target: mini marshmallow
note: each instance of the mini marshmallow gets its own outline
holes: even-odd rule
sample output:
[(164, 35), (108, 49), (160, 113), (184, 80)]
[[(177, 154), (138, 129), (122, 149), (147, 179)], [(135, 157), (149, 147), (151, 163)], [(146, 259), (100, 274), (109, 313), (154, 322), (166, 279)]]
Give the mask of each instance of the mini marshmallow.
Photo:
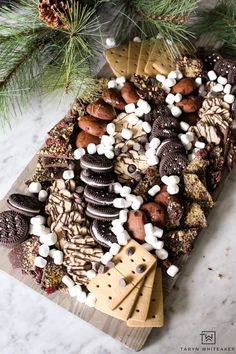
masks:
[(192, 149), (192, 143), (189, 142), (189, 143), (185, 145), (185, 149), (188, 151)]
[(235, 101), (235, 96), (232, 94), (225, 94), (223, 98), (226, 103), (231, 104)]
[(48, 196), (48, 192), (47, 191), (42, 189), (42, 191), (41, 189), (38, 195), (38, 198), (40, 202), (45, 202), (46, 201)]
[(140, 118), (141, 117), (142, 117), (144, 113), (142, 109), (139, 107), (138, 106), (135, 110), (135, 112), (134, 112), (136, 116)]
[(133, 200), (131, 207), (133, 210), (139, 210), (139, 209), (143, 203), (143, 198), (140, 196), (136, 196), (135, 200)]
[(59, 250), (55, 250), (57, 251), (54, 251), (53, 255), (54, 263), (57, 265), (62, 265), (63, 263), (63, 252)]
[(125, 106), (125, 112), (128, 113), (134, 113), (135, 111), (135, 104), (134, 103), (130, 103), (126, 105)]
[(28, 188), (28, 189), (30, 193), (34, 193), (36, 194), (40, 192), (42, 188), (42, 186), (40, 182), (31, 182)]
[(127, 197), (130, 195), (127, 195), (125, 203), (125, 206), (123, 207), (127, 208), (131, 207), (132, 203), (132, 200), (129, 198)]
[(110, 38), (106, 38), (105, 42), (106, 44), (106, 48), (114, 48), (116, 46), (116, 42), (114, 38), (112, 37), (108, 37)]
[(124, 84), (126, 82), (126, 78), (123, 76), (118, 77), (116, 79), (116, 83), (119, 84)]
[(64, 284), (69, 288), (73, 287), (74, 286), (74, 282), (68, 275), (64, 275), (62, 279), (62, 283)]
[(122, 190), (122, 186), (119, 182), (115, 182), (113, 185), (113, 189), (116, 194), (120, 194), (121, 190)]
[(168, 79), (177, 79), (177, 72), (176, 71), (172, 71), (168, 74), (167, 78), (168, 76)]
[(175, 175), (172, 175), (168, 177), (168, 183), (166, 184), (170, 185), (174, 184), (178, 184), (180, 183), (180, 179), (179, 176)]
[(124, 231), (118, 235), (117, 236), (117, 241), (119, 245), (124, 246), (122, 245), (127, 245), (129, 239), (130, 239), (129, 235), (127, 231)]
[(109, 146), (114, 144), (115, 142), (115, 140), (113, 136), (105, 135), (104, 134), (101, 138), (101, 143), (105, 146)]
[(217, 78), (217, 82), (222, 85), (223, 85), (223, 86), (227, 84), (227, 78), (220, 76)]
[(108, 83), (108, 87), (109, 89), (112, 88), (116, 88), (117, 86), (116, 80), (110, 80)]
[(180, 138), (181, 141), (183, 145), (187, 145), (190, 141), (189, 137), (187, 136), (187, 132), (186, 134), (182, 134)]
[(120, 84), (117, 84), (117, 88), (119, 91), (123, 88), (124, 84), (124, 83)]
[(96, 297), (93, 295), (95, 294), (89, 293), (86, 298), (85, 303), (88, 307), (95, 307), (96, 301)]
[(95, 144), (93, 143), (89, 143), (87, 147), (87, 152), (90, 154), (95, 154), (97, 150), (97, 148)]
[(152, 223), (146, 223), (145, 225), (144, 223), (144, 227), (145, 235), (148, 236), (153, 236), (153, 227)]
[(110, 248), (109, 252), (114, 256), (118, 254), (121, 248), (121, 246), (117, 243), (113, 243), (111, 247)]
[(57, 249), (55, 248), (51, 249), (50, 248), (49, 255), (52, 259), (53, 257), (54, 259), (54, 254), (56, 250), (57, 252)]
[(147, 243), (143, 243), (142, 246), (143, 247), (148, 251), (149, 251), (149, 252), (153, 250), (153, 246), (151, 244)]
[(178, 118), (180, 115), (181, 117), (182, 111), (179, 107), (175, 106), (173, 108), (172, 106), (171, 112), (174, 117)]
[(44, 216), (38, 215), (34, 217), (33, 216), (30, 220), (30, 223), (33, 225), (44, 225), (46, 222), (46, 218)]
[(115, 219), (113, 220), (112, 220), (111, 224), (115, 227), (117, 227), (121, 229), (122, 232), (124, 230), (123, 225), (120, 219)]
[(157, 238), (152, 235), (149, 235), (145, 237), (145, 239), (146, 243), (151, 244), (154, 249), (154, 245), (157, 241)]
[(159, 82), (163, 83), (166, 79), (167, 78), (163, 75), (159, 74), (156, 75), (156, 80)]
[(152, 129), (151, 125), (147, 122), (146, 121), (142, 123), (142, 128), (148, 135), (150, 133)]
[(49, 253), (50, 250), (48, 246), (44, 244), (42, 244), (39, 248), (39, 252), (38, 250), (39, 255), (45, 258), (48, 257)]
[(86, 274), (87, 278), (90, 279), (90, 280), (95, 278), (97, 274), (94, 270), (91, 269), (87, 271)]
[(121, 132), (121, 136), (126, 140), (130, 140), (132, 137), (133, 133), (130, 129), (126, 128), (123, 128)]
[(167, 106), (170, 111), (171, 111), (171, 110), (174, 106), (174, 104), (168, 104)]
[(187, 139), (188, 137), (189, 142), (193, 142), (193, 141), (195, 137), (194, 133), (192, 132), (187, 132), (186, 135)]
[(164, 260), (168, 258), (168, 252), (163, 248), (161, 249), (157, 249), (155, 252), (157, 256), (160, 260)]
[(73, 286), (68, 289), (69, 293), (71, 297), (75, 297), (79, 295), (80, 293), (81, 295), (82, 290), (81, 286), (77, 284)]
[(179, 102), (182, 100), (182, 95), (180, 93), (176, 93), (178, 94), (175, 94), (174, 98), (174, 102), (178, 103)]
[(179, 80), (183, 78), (183, 73), (178, 69), (176, 70), (175, 71), (177, 76), (177, 80)]
[(128, 120), (127, 118), (129, 124), (134, 125), (135, 125), (139, 122), (139, 118), (133, 113), (131, 113), (130, 115), (129, 113)]
[(179, 193), (179, 186), (176, 184), (171, 184), (173, 185), (168, 185), (167, 187), (167, 191), (170, 195), (174, 195)]
[(217, 79), (217, 75), (216, 75), (215, 71), (212, 70), (207, 73), (207, 74), (210, 81), (215, 81)]
[(124, 232), (124, 228), (122, 224), (120, 223), (121, 224), (117, 224), (112, 227), (111, 226), (111, 231), (117, 236), (119, 236), (120, 233)]
[(115, 151), (110, 150), (106, 150), (105, 152), (105, 156), (109, 159), (113, 159), (115, 155), (114, 152)]
[(166, 96), (165, 101), (166, 103), (172, 105), (175, 101), (175, 95), (171, 93), (170, 93)]
[(65, 170), (63, 173), (63, 179), (65, 180), (69, 180), (74, 178), (74, 171), (72, 170)]
[(217, 93), (222, 92), (224, 88), (222, 84), (218, 83), (212, 87), (212, 91)]
[(164, 242), (162, 241), (156, 241), (156, 242), (151, 245), (155, 248), (154, 249), (160, 250), (161, 248), (162, 250), (164, 246)]
[(112, 136), (114, 135), (115, 131), (115, 124), (113, 123), (108, 123), (106, 128), (107, 134), (108, 134)]
[(42, 244), (46, 244), (46, 245), (50, 246), (54, 245), (57, 241), (57, 236), (56, 234), (52, 232), (53, 233), (50, 233), (46, 235), (40, 236), (40, 241)]
[(151, 148), (149, 148), (145, 151), (145, 155), (148, 159), (149, 157), (152, 158), (154, 156), (156, 156), (156, 150), (155, 149), (150, 147)]
[(83, 290), (77, 297), (78, 302), (82, 303), (81, 304), (85, 303), (87, 296), (85, 292)]
[(128, 215), (128, 210), (126, 209), (122, 209), (119, 213), (119, 218), (120, 222), (125, 223), (127, 221)]
[(153, 137), (149, 144), (149, 148), (154, 149), (158, 148), (161, 142), (159, 138), (154, 137), (154, 139)]
[(121, 208), (121, 209), (125, 208), (126, 202), (125, 204), (126, 200), (123, 198), (115, 198), (113, 201), (113, 206), (117, 208)]
[(232, 85), (228, 84), (226, 84), (224, 88), (224, 93), (226, 94), (230, 94), (232, 87)]
[(104, 145), (102, 144), (98, 144), (97, 147), (97, 151), (98, 155), (103, 155), (104, 154), (106, 150)]
[(46, 234), (50, 233), (50, 229), (45, 227), (45, 226), (41, 224), (39, 224), (35, 225), (37, 224), (32, 225), (31, 223), (29, 233), (36, 236), (40, 237), (44, 235), (48, 235)]
[(202, 78), (201, 77), (197, 77), (196, 79), (195, 77), (195, 83), (197, 87), (200, 87), (202, 84)]
[(193, 152), (192, 154), (189, 154), (188, 157), (188, 161), (190, 162), (194, 160), (196, 156)]
[(176, 80), (174, 79), (167, 79), (163, 82), (163, 86), (166, 87), (170, 88), (174, 86), (176, 84)]
[(163, 235), (163, 229), (160, 228), (156, 226), (153, 226), (153, 236), (159, 238), (161, 238)]
[(165, 92), (167, 94), (171, 92), (171, 88), (169, 87), (162, 86), (162, 88)]
[(126, 200), (133, 202), (136, 200), (136, 195), (132, 194), (128, 194), (126, 197)]
[(164, 184), (168, 185), (169, 181), (169, 177), (167, 176), (163, 176), (162, 175), (161, 180)]
[(121, 192), (120, 193), (121, 197), (125, 197), (124, 198), (129, 194), (131, 193), (131, 188), (128, 186), (123, 186)]
[(106, 254), (105, 252), (101, 258), (101, 263), (103, 263), (105, 265), (110, 261), (112, 260), (113, 256), (110, 252), (106, 252)]
[(80, 160), (80, 159), (84, 154), (85, 156), (85, 152), (86, 153), (84, 148), (78, 148), (74, 151), (73, 155), (74, 153), (74, 157), (76, 160)]
[(150, 113), (151, 109), (151, 107), (148, 102), (142, 99), (139, 99), (137, 103), (137, 106), (141, 109), (144, 114), (146, 114)]
[(187, 132), (190, 127), (191, 126), (187, 123), (183, 121), (180, 122), (180, 127), (183, 131)]
[(177, 266), (173, 265), (171, 265), (167, 270), (167, 274), (172, 277), (173, 277), (178, 273), (179, 269)]
[(34, 265), (39, 268), (45, 268), (47, 264), (47, 260), (41, 257), (42, 256), (37, 256), (34, 261)]
[(148, 193), (149, 195), (154, 197), (160, 190), (160, 186), (158, 185), (154, 185), (153, 187), (148, 190)]
[(159, 158), (157, 156), (153, 155), (154, 156), (149, 156), (147, 160), (147, 164), (150, 166), (154, 166), (158, 164), (159, 162)]
[(140, 43), (141, 42), (141, 38), (137, 36), (133, 38), (133, 42), (137, 42)]
[(196, 148), (200, 149), (204, 149), (205, 147), (205, 143), (200, 141), (196, 141), (194, 145)]

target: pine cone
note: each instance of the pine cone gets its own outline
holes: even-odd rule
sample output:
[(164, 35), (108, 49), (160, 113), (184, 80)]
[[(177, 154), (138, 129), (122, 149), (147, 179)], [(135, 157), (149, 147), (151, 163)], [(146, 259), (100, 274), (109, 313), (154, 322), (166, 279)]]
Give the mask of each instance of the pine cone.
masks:
[(68, 28), (67, 14), (68, 2), (67, 0), (39, 0), (39, 18), (47, 24), (47, 26), (54, 28), (61, 28), (65, 29)]

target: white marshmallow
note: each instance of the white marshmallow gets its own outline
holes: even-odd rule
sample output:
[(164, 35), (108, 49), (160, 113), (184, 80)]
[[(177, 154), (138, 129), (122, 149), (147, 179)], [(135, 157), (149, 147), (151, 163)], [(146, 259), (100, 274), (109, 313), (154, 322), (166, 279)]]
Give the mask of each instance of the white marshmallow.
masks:
[(97, 150), (97, 148), (95, 144), (93, 143), (89, 143), (87, 147), (87, 152), (90, 154), (95, 154)]
[(30, 223), (33, 225), (44, 225), (46, 222), (46, 218), (44, 216), (38, 215), (34, 217), (33, 216), (30, 220)]
[(110, 80), (108, 83), (108, 88), (116, 88), (117, 86), (116, 80)]
[(143, 198), (140, 196), (136, 196), (132, 203), (131, 208), (134, 210), (139, 210), (139, 209), (143, 203)]
[(53, 257), (54, 259), (54, 254), (56, 250), (57, 252), (57, 249), (55, 248), (51, 249), (50, 248), (49, 255), (52, 259)]
[(154, 249), (154, 245), (157, 241), (157, 238), (152, 235), (147, 235), (149, 236), (145, 236), (145, 239), (146, 243), (151, 244)]
[(202, 78), (201, 77), (197, 77), (196, 79), (195, 77), (195, 83), (197, 87), (200, 87), (202, 84)]
[(155, 252), (157, 256), (160, 260), (164, 260), (168, 258), (168, 252), (163, 248), (161, 249), (157, 249)]
[(115, 155), (114, 152), (115, 151), (110, 150), (106, 150), (105, 152), (105, 156), (109, 159), (113, 159)]
[(164, 246), (164, 242), (162, 241), (156, 241), (156, 242), (151, 245), (155, 248), (154, 249), (160, 250), (161, 248), (162, 250)]
[(131, 139), (133, 134), (132, 130), (131, 130), (127, 128), (123, 128), (121, 134), (121, 135), (125, 140), (129, 140)]
[(63, 179), (65, 180), (69, 180), (74, 178), (74, 171), (72, 170), (65, 170), (63, 173)]
[(163, 75), (159, 74), (156, 75), (156, 80), (159, 82), (163, 83), (166, 79), (167, 78)]
[(125, 223), (127, 221), (128, 217), (128, 211), (127, 209), (124, 209), (120, 210), (119, 214), (119, 218), (120, 222)]
[(95, 278), (97, 274), (93, 269), (91, 269), (87, 271), (86, 274), (87, 278), (90, 279), (90, 280)]
[(108, 252), (104, 253), (104, 254), (101, 258), (101, 263), (103, 263), (105, 265), (110, 261), (112, 260), (113, 256), (110, 252)]
[(78, 302), (82, 303), (81, 304), (85, 303), (87, 296), (85, 292), (83, 290), (77, 297)]
[(48, 246), (44, 244), (43, 244), (39, 247), (39, 251), (38, 251), (40, 256), (44, 257), (44, 258), (48, 257), (49, 253), (50, 250)]
[(163, 229), (159, 228), (160, 227), (153, 226), (153, 236), (159, 238), (161, 238), (163, 235)]
[(175, 71), (177, 76), (177, 80), (179, 80), (183, 78), (183, 76), (182, 72), (178, 69), (176, 70)]
[(185, 145), (185, 149), (188, 151), (192, 149), (192, 143), (189, 142), (189, 143)]
[(196, 155), (193, 153), (191, 154), (189, 154), (188, 157), (189, 162), (193, 161), (195, 159)]
[(144, 223), (144, 227), (145, 235), (148, 236), (153, 236), (153, 227), (152, 223), (146, 223), (145, 225)]
[(194, 148), (192, 151), (192, 153), (196, 154), (200, 149), (198, 148)]
[(226, 103), (231, 104), (235, 101), (235, 96), (232, 94), (225, 94), (223, 98)]
[(158, 164), (159, 162), (159, 158), (157, 156), (153, 155), (154, 156), (149, 156), (147, 160), (147, 164), (150, 166), (154, 166)]
[(179, 186), (176, 184), (171, 184), (173, 185), (168, 185), (167, 187), (167, 191), (170, 195), (174, 195), (179, 193)]
[(120, 83), (122, 84), (117, 84), (117, 88), (119, 91), (123, 88), (124, 84), (125, 83)]
[(84, 154), (85, 156), (85, 152), (86, 153), (84, 148), (78, 148), (74, 151), (73, 155), (74, 153), (74, 157), (76, 160), (80, 160), (80, 159)]
[(129, 194), (131, 193), (131, 188), (128, 186), (123, 186), (121, 192), (120, 193), (121, 197), (125, 197), (124, 198)]
[(112, 227), (111, 226), (111, 231), (117, 236), (119, 236), (120, 233), (124, 232), (124, 228), (122, 224), (120, 223), (121, 224), (117, 224)]
[(173, 265), (171, 265), (167, 270), (167, 274), (172, 277), (173, 277), (178, 273), (179, 269), (177, 266)]
[(38, 198), (40, 202), (45, 202), (46, 201), (48, 196), (48, 192), (47, 191), (42, 189), (42, 191), (41, 189), (38, 195)]
[(167, 94), (171, 92), (171, 88), (169, 87), (162, 86), (162, 88), (165, 92)]
[(182, 95), (180, 93), (176, 93), (178, 94), (175, 94), (174, 99), (175, 102), (177, 103), (181, 101), (182, 99)]
[(167, 106), (170, 111), (171, 111), (171, 110), (174, 106), (174, 104), (168, 104)]
[(175, 175), (171, 175), (170, 177), (169, 175), (168, 181), (168, 185), (177, 184), (181, 183), (180, 182), (180, 180), (179, 176)]
[(124, 230), (123, 225), (123, 224), (120, 219), (113, 219), (115, 220), (111, 220), (113, 221), (111, 222), (114, 227), (117, 227), (121, 229), (122, 232)]
[(82, 290), (81, 286), (77, 284), (73, 286), (68, 289), (69, 293), (71, 297), (75, 297), (81, 294)]
[(133, 38), (133, 42), (137, 42), (140, 43), (141, 42), (141, 38), (137, 36)]
[(168, 185), (169, 181), (169, 177), (167, 176), (163, 176), (162, 175), (161, 180), (164, 184)]
[(136, 200), (136, 195), (132, 194), (128, 194), (126, 197), (126, 200), (133, 202)]
[(172, 105), (175, 101), (175, 95), (171, 93), (170, 93), (166, 96), (165, 101), (166, 103)]
[(163, 82), (163, 86), (166, 87), (170, 88), (174, 86), (176, 84), (176, 80), (174, 79), (167, 79)]
[(155, 196), (160, 190), (160, 186), (158, 185), (154, 185), (153, 187), (148, 190), (148, 194), (152, 196)]
[(149, 144), (149, 146), (151, 149), (155, 149), (158, 148), (161, 142), (159, 138), (154, 137), (154, 139), (153, 137)]
[(228, 84), (226, 84), (224, 88), (224, 93), (226, 94), (230, 94), (232, 87), (232, 85)]
[(218, 83), (212, 87), (212, 91), (217, 93), (222, 92), (224, 88), (222, 84)]
[(156, 156), (156, 150), (155, 149), (150, 147), (150, 144), (149, 146), (149, 150), (148, 148), (145, 152), (145, 155), (148, 159), (149, 157), (152, 158), (154, 156)]
[(146, 121), (142, 123), (142, 128), (148, 135), (150, 133), (152, 129), (151, 125), (147, 122)]
[(219, 76), (217, 80), (218, 83), (224, 86), (225, 85), (227, 84), (227, 78), (220, 76)]
[(116, 83), (119, 84), (124, 84), (126, 82), (126, 78), (123, 76), (118, 77), (116, 79)]
[(126, 105), (125, 106), (125, 112), (128, 113), (134, 113), (135, 111), (135, 104), (134, 103), (130, 103)]
[(181, 117), (182, 111), (179, 107), (175, 106), (173, 108), (172, 106), (171, 112), (174, 117), (178, 118), (180, 115)]
[(142, 109), (139, 107), (138, 106), (135, 110), (135, 112), (134, 112), (137, 117), (142, 117), (144, 113)]
[(129, 124), (134, 125), (135, 125), (139, 122), (139, 118), (133, 113), (131, 113), (130, 115), (129, 113), (128, 120), (127, 118)]
[(191, 126), (187, 123), (183, 121), (181, 121), (180, 123), (180, 127), (183, 131), (187, 132), (185, 131), (189, 131), (188, 130), (190, 127)]
[(210, 81), (215, 81), (217, 79), (217, 75), (216, 75), (215, 71), (212, 70), (207, 73), (207, 74)]
[(126, 202), (125, 204), (126, 200), (123, 198), (115, 198), (113, 201), (113, 206), (117, 208), (121, 208), (121, 209), (125, 208)]
[(64, 275), (62, 279), (62, 283), (64, 284), (69, 288), (73, 287), (74, 286), (74, 282), (68, 275)]
[(112, 136), (114, 135), (115, 131), (115, 124), (113, 123), (108, 123), (106, 128), (107, 134), (108, 134)]
[(115, 140), (113, 136), (105, 135), (104, 134), (101, 138), (101, 143), (105, 146), (112, 146), (115, 142)]
[(142, 99), (139, 99), (137, 103), (137, 106), (141, 109), (144, 114), (148, 114), (151, 110), (151, 107), (148, 102)]
[(167, 78), (168, 76), (168, 79), (177, 79), (177, 72), (176, 71), (172, 71), (168, 74)]
[(29, 192), (32, 193), (39, 193), (42, 188), (42, 186), (40, 182), (31, 182), (28, 188)]
[(45, 227), (45, 226), (41, 224), (36, 224), (38, 225), (30, 225), (30, 228), (29, 233), (36, 236), (40, 237), (44, 235), (48, 235), (46, 234), (50, 233), (50, 229)]
[(195, 134), (192, 132), (187, 132), (186, 135), (187, 139), (188, 137), (189, 142), (193, 142), (194, 138), (195, 138)]
[(112, 37), (108, 37), (110, 38), (106, 38), (105, 42), (106, 44), (106, 48), (114, 48), (116, 46), (116, 42), (114, 38)]
[(190, 141), (189, 136), (188, 138), (187, 134), (182, 134), (180, 138), (181, 141), (183, 145), (187, 145)]
[(116, 194), (120, 194), (121, 190), (122, 190), (122, 186), (119, 182), (115, 182), (113, 185), (113, 189)]
[(40, 236), (40, 241), (42, 244), (46, 244), (46, 245), (50, 246), (54, 245), (57, 241), (57, 236), (53, 231), (52, 233), (48, 233), (50, 234)]
[(96, 300), (95, 296), (91, 293), (89, 293), (86, 298), (85, 303), (87, 306), (92, 308), (95, 307), (96, 301)]
[(147, 243), (143, 243), (142, 246), (143, 247), (148, 251), (149, 251), (149, 252), (153, 250), (153, 246), (151, 244)]
[(129, 197), (129, 195), (127, 195), (125, 203), (125, 206), (123, 207), (127, 208), (131, 207), (132, 201)]
[(196, 148), (200, 149), (204, 149), (205, 147), (205, 143), (200, 141), (196, 141), (194, 145)]
[(104, 145), (102, 144), (98, 144), (97, 147), (97, 151), (98, 155), (103, 155), (105, 153), (106, 149)]
[(39, 268), (45, 268), (47, 264), (47, 260), (41, 257), (42, 256), (37, 256), (34, 261), (34, 265)]
[(110, 248), (109, 252), (114, 256), (118, 254), (121, 248), (121, 246), (117, 243), (113, 243)]
[(117, 241), (119, 245), (127, 245), (128, 241), (130, 238), (128, 232), (124, 230), (123, 232), (118, 235), (117, 236)]
[(53, 255), (54, 263), (57, 265), (62, 265), (63, 263), (63, 252), (59, 250), (55, 250), (57, 251), (54, 251)]

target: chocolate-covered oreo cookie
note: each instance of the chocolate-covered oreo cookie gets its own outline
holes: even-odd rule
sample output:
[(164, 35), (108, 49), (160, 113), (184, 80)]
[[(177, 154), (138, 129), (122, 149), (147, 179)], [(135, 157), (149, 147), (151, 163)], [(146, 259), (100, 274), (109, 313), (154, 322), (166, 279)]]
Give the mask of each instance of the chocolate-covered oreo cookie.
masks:
[(5, 211), (1, 213), (0, 214), (0, 244), (6, 247), (12, 247), (17, 245), (25, 241), (28, 237), (29, 223), (28, 219), (24, 216), (12, 210), (8, 210), (10, 211)]
[(232, 70), (236, 70), (236, 62), (230, 59), (221, 59), (216, 62), (214, 66), (214, 70), (217, 74), (222, 76), (227, 77), (230, 71)]
[[(236, 69), (231, 69), (233, 70), (230, 70), (228, 75), (227, 77), (228, 83), (235, 86), (236, 82)], [(235, 88), (234, 86), (231, 93), (234, 94), (235, 94)]]
[(212, 70), (216, 62), (222, 59), (223, 59), (222, 55), (216, 52), (213, 52), (211, 53), (205, 50), (205, 48), (199, 47), (197, 51), (197, 57), (201, 59), (202, 59), (204, 66), (207, 70)]
[(157, 117), (158, 118), (160, 116), (170, 116), (171, 114), (170, 110), (169, 109), (165, 103), (161, 103), (163, 104), (156, 105), (152, 110), (150, 113), (144, 115), (143, 119), (148, 122), (151, 123), (153, 123)]
[(161, 177), (165, 176), (176, 175), (181, 175), (182, 171), (187, 167), (188, 161), (187, 157), (183, 154), (177, 153), (171, 153), (166, 155), (166, 156), (162, 158), (159, 167), (159, 172)]
[(176, 131), (168, 129), (157, 129), (153, 130), (153, 131), (151, 135), (150, 140), (155, 137), (162, 139), (176, 138), (178, 134)]
[(113, 161), (114, 160), (106, 158), (104, 155), (93, 154), (95, 155), (85, 154), (87, 155), (82, 156), (80, 160), (81, 168), (88, 169), (89, 169), (97, 173), (105, 173), (111, 171), (113, 168)]
[(98, 188), (102, 188), (107, 187), (112, 183), (114, 182), (114, 177), (112, 173), (108, 174), (102, 173), (95, 173), (89, 170), (82, 170), (81, 174), (80, 175), (80, 179), (88, 185), (92, 187)]
[(94, 219), (108, 221), (116, 219), (119, 217), (119, 212), (120, 210), (112, 206), (99, 206), (94, 204), (88, 203), (85, 211), (86, 215)]
[(94, 220), (91, 226), (91, 234), (94, 239), (100, 244), (105, 247), (110, 248), (112, 244), (117, 242), (117, 238), (113, 232), (111, 230), (112, 225), (111, 222), (108, 221)]
[(179, 121), (175, 118), (169, 115), (167, 116), (160, 116), (157, 118), (155, 120), (152, 127), (153, 132), (155, 130), (162, 129), (166, 129), (178, 131), (180, 130), (180, 126)]
[(165, 139), (159, 147), (157, 151), (157, 156), (161, 158), (167, 155), (168, 154), (176, 152), (184, 153), (185, 151), (185, 150), (181, 142), (177, 140), (173, 139), (167, 139), (166, 141)]
[(114, 193), (110, 192), (105, 189), (98, 189), (90, 186), (86, 186), (84, 192), (84, 197), (87, 202), (98, 205), (111, 205), (113, 204), (113, 200), (118, 196)]
[(10, 195), (7, 201), (9, 205), (10, 208), (16, 211), (21, 214), (28, 216), (34, 216), (34, 215), (39, 213), (41, 208), (40, 202), (34, 197), (33, 197), (26, 195), (16, 193)]

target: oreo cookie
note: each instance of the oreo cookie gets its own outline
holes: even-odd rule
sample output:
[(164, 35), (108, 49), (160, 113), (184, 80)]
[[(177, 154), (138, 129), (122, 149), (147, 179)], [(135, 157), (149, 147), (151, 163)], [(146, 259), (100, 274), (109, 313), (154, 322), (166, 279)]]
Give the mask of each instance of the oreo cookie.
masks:
[(184, 154), (185, 150), (181, 142), (177, 140), (173, 139), (166, 139), (168, 140), (164, 140), (157, 150), (157, 156), (161, 158), (166, 156), (168, 154), (179, 152)]
[(176, 175), (181, 175), (182, 171), (186, 168), (188, 164), (188, 160), (186, 156), (177, 152), (178, 153), (174, 153), (168, 154), (162, 158), (159, 167), (159, 172), (161, 177), (165, 176)]
[(113, 232), (111, 230), (112, 225), (111, 222), (108, 221), (94, 220), (91, 226), (91, 234), (95, 241), (101, 245), (107, 248), (110, 248), (112, 244), (113, 243), (117, 243), (117, 238)]
[(92, 187), (98, 188), (102, 188), (107, 187), (114, 182), (114, 175), (110, 173), (111, 174), (99, 173), (95, 173), (89, 170), (82, 170), (81, 175), (80, 173), (80, 178), (83, 182)]
[(155, 130), (162, 129), (166, 129), (178, 131), (180, 130), (180, 126), (179, 121), (175, 118), (171, 116), (159, 116), (154, 122), (152, 128), (153, 132)]
[(223, 59), (222, 55), (216, 52), (209, 53), (209, 52), (204, 49), (206, 48), (199, 47), (197, 50), (197, 57), (201, 59), (202, 59), (204, 66), (207, 70), (212, 70), (217, 61)]
[(167, 106), (168, 105), (161, 103), (163, 104), (156, 105), (150, 113), (144, 115), (143, 119), (148, 122), (151, 123), (153, 123), (157, 117), (158, 118), (160, 116), (169, 116), (172, 114)]
[(168, 129), (157, 129), (153, 130), (153, 131), (151, 135), (150, 140), (155, 137), (162, 139), (176, 138), (178, 134), (176, 131)]
[[(236, 84), (236, 69), (232, 69), (231, 71), (230, 69), (227, 79), (229, 84), (234, 85)], [(233, 87), (232, 92), (234, 95), (235, 93), (235, 87)]]
[(97, 173), (105, 173), (110, 172), (113, 168), (113, 161), (114, 160), (106, 158), (104, 155), (93, 154), (95, 155), (87, 154), (83, 156), (82, 156), (80, 160), (80, 162), (81, 168), (85, 169), (89, 169)]
[(118, 218), (119, 216), (119, 209), (112, 206), (99, 206), (88, 202), (85, 212), (87, 216), (92, 218), (98, 220), (110, 221)]
[(25, 241), (28, 237), (29, 226), (29, 222), (27, 218), (25, 216), (18, 213), (12, 210), (8, 210), (10, 211), (5, 211), (1, 213), (0, 214), (0, 245), (2, 245), (6, 247), (13, 247)]
[(226, 77), (228, 77), (229, 72), (232, 70), (236, 70), (236, 62), (230, 59), (221, 59), (216, 62), (214, 66), (214, 71), (219, 75)]
[(15, 193), (16, 194), (11, 194), (8, 199), (7, 202), (8, 203), (10, 208), (16, 211), (21, 214), (28, 216), (33, 216), (40, 213), (41, 207), (41, 205), (39, 201), (34, 197), (33, 197), (26, 195)]
[(106, 206), (111, 205), (113, 204), (113, 200), (118, 196), (114, 193), (110, 192), (105, 189), (97, 189), (93, 187), (89, 186), (86, 186), (84, 192), (84, 197), (87, 202), (97, 205), (102, 205)]

